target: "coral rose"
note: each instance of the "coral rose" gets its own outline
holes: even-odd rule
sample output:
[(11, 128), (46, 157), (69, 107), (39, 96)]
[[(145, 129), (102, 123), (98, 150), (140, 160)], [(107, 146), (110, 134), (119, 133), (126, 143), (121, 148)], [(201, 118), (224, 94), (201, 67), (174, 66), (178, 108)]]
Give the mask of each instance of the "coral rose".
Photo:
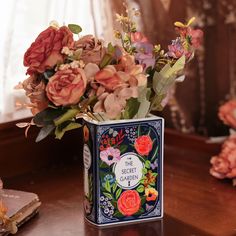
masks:
[(60, 105), (64, 106), (76, 104), (78, 103), (81, 97), (84, 93), (86, 88), (87, 82), (87, 80), (85, 74), (83, 70), (79, 68), (67, 68), (69, 69), (60, 70), (55, 73), (50, 79), (47, 85), (46, 90), (48, 99), (53, 102), (56, 106), (60, 106)]
[(218, 115), (220, 119), (224, 122), (224, 124), (231, 126), (232, 128), (236, 128), (236, 100), (230, 100), (219, 108), (219, 112)]
[(62, 48), (65, 46), (70, 46), (73, 42), (73, 35), (69, 29), (65, 25), (59, 29), (51, 26), (44, 31), (39, 34), (35, 41), (31, 45), (29, 49), (26, 52), (24, 56), (24, 66), (29, 67), (26, 73), (31, 75), (36, 72), (43, 73), (46, 69), (50, 69), (54, 67), (58, 63), (63, 62), (63, 56), (61, 53)]
[(141, 199), (137, 191), (135, 190), (127, 190), (122, 193), (117, 202), (118, 210), (125, 216), (130, 216), (138, 212), (140, 208), (141, 204)]
[(138, 137), (135, 141), (134, 146), (137, 152), (141, 155), (148, 155), (152, 149), (153, 143), (153, 142), (150, 137), (151, 136), (145, 135)]
[(213, 156), (211, 159), (212, 168), (210, 170), (211, 175), (212, 175), (217, 178), (221, 179), (226, 178), (236, 178), (236, 135), (232, 135), (223, 144), (221, 153), (217, 156)]

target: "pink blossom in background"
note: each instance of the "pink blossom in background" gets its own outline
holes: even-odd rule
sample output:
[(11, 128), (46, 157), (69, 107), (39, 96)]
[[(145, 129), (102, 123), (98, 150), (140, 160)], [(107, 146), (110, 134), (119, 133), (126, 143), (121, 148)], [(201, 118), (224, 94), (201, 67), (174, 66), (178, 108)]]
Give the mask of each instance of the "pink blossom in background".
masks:
[(217, 178), (221, 179), (228, 178), (236, 178), (236, 135), (232, 135), (225, 141), (222, 147), (222, 149), (219, 155), (215, 156), (212, 157), (210, 163), (211, 161), (212, 166), (210, 170), (210, 174)]
[(236, 127), (236, 100), (230, 100), (219, 108), (219, 112), (218, 113), (219, 118), (224, 122), (224, 124), (228, 125), (235, 129)]

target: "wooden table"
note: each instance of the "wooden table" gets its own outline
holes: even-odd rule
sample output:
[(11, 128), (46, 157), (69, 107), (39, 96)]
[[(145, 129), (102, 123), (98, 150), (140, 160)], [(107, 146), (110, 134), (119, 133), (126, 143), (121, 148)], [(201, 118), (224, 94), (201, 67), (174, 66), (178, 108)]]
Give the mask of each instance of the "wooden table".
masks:
[(165, 175), (164, 184), (165, 215), (163, 220), (156, 221), (148, 223), (141, 223), (133, 225), (119, 226), (115, 226), (111, 228), (99, 229), (92, 226), (84, 220), (82, 202), (83, 195), (82, 176), (82, 168), (77, 164), (56, 166), (17, 178), (5, 179), (6, 187), (11, 188), (34, 192), (38, 194), (43, 204), (39, 214), (33, 219), (20, 228), (17, 236), (85, 236), (92, 236), (96, 235), (103, 236), (162, 236), (203, 236), (207, 235), (222, 236), (231, 236), (236, 235), (236, 188), (232, 187), (230, 181), (219, 181), (215, 179), (208, 174), (209, 166), (209, 151), (197, 148), (193, 149), (189, 145), (187, 150), (183, 145), (167, 145), (165, 148)]

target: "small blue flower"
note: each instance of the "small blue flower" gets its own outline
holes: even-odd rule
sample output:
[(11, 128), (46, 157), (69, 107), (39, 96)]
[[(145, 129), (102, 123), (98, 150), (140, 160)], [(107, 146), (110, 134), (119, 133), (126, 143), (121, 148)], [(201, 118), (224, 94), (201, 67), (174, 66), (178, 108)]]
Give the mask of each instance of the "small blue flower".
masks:
[(107, 174), (103, 179), (103, 181), (102, 186), (105, 187), (106, 180), (107, 182), (108, 180), (111, 186), (115, 181), (115, 179), (113, 175), (109, 174)]

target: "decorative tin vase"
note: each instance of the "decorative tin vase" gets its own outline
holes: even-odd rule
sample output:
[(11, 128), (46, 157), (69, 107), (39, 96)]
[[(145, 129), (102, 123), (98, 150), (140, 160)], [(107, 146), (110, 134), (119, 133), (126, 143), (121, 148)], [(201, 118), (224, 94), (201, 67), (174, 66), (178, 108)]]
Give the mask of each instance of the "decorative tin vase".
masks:
[(83, 150), (84, 170), (84, 206), (86, 219), (90, 222), (99, 226), (134, 222), (157, 219), (163, 217), (163, 133), (164, 121), (161, 117), (151, 116), (145, 119), (129, 120), (124, 120), (97, 122), (84, 121), (84, 146)]

